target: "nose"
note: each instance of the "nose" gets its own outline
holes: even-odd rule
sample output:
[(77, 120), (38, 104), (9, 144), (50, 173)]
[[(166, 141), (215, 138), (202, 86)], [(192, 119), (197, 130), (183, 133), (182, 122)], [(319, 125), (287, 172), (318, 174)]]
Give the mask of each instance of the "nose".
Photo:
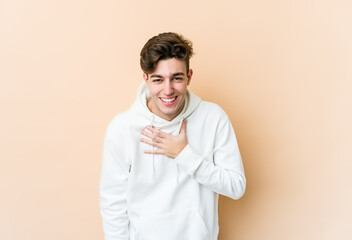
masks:
[(167, 95), (172, 95), (174, 91), (172, 83), (170, 80), (167, 80), (163, 82), (165, 83), (164, 87), (164, 94)]

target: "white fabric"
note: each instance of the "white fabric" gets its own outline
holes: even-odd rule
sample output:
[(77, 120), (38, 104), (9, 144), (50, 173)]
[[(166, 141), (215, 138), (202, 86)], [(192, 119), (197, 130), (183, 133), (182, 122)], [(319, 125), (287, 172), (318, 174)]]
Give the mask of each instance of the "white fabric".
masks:
[[(218, 105), (201, 100), (192, 93), (188, 92), (184, 109), (176, 118), (171, 121), (165, 120), (151, 113), (146, 105), (146, 99), (150, 96), (146, 86), (143, 82), (138, 91), (136, 101), (129, 110), (116, 116), (109, 125), (105, 137), (103, 161), (100, 188), (100, 205), (104, 228), (105, 240), (216, 240), (218, 235), (218, 193), (236, 199), (240, 198), (245, 192), (246, 181), (243, 166), (234, 131), (226, 114)], [(140, 131), (150, 124), (166, 133), (179, 134), (180, 124), (187, 117), (187, 134), (188, 144), (174, 160), (162, 155), (144, 154), (144, 150), (152, 147), (139, 141), (141, 137)]]

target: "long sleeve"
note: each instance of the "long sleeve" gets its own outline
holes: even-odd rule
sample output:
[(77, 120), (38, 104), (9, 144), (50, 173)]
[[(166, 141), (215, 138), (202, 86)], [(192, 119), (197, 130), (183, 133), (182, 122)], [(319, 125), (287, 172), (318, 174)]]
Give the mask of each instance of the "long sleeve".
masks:
[(103, 161), (99, 193), (100, 193), (100, 208), (102, 217), (105, 240), (129, 240), (129, 221), (127, 213), (127, 185), (129, 170), (129, 164), (124, 159), (124, 152), (118, 150), (118, 147), (109, 135), (109, 131), (108, 129), (104, 144), (103, 157)]
[(212, 156), (205, 156), (201, 151), (196, 152), (190, 143), (182, 151), (175, 159), (178, 165), (197, 182), (209, 188), (215, 192), (229, 197), (234, 199), (238, 199), (245, 193), (246, 181), (243, 165), (236, 138), (232, 125), (227, 116), (224, 115), (218, 125), (216, 131), (214, 144), (212, 152)]

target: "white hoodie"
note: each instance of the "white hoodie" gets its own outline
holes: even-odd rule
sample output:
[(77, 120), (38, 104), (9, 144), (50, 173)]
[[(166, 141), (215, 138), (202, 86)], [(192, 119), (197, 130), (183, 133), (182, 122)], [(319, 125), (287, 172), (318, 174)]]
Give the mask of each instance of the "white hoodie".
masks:
[[(198, 97), (188, 91), (184, 109), (174, 120), (168, 121), (151, 113), (146, 104), (149, 92), (144, 82), (138, 90), (136, 101), (129, 110), (116, 116), (109, 125), (105, 136), (103, 160), (100, 188), (100, 205), (104, 228), (105, 240), (216, 240), (218, 235), (218, 193), (236, 199), (240, 198), (245, 192), (246, 181), (243, 166), (234, 131), (226, 114), (218, 105), (203, 101)], [(140, 142), (141, 130), (150, 125), (167, 133), (178, 134), (183, 118), (187, 118), (187, 136), (188, 144), (174, 160), (163, 155), (144, 154), (144, 150), (154, 147)]]

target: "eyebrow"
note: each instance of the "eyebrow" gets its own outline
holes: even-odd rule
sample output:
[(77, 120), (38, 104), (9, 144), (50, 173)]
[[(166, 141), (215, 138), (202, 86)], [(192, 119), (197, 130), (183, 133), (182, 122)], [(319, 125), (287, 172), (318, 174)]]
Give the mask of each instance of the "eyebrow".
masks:
[[(186, 75), (182, 72), (177, 72), (171, 75), (173, 76), (173, 77), (182, 75), (182, 76)], [(149, 77), (152, 78), (164, 78), (160, 75), (156, 74), (153, 74)]]
[(185, 74), (182, 72), (178, 72), (171, 75), (175, 77), (176, 76), (180, 76), (180, 75), (184, 76)]
[(149, 77), (152, 78), (162, 78), (162, 76), (161, 75), (153, 74)]

